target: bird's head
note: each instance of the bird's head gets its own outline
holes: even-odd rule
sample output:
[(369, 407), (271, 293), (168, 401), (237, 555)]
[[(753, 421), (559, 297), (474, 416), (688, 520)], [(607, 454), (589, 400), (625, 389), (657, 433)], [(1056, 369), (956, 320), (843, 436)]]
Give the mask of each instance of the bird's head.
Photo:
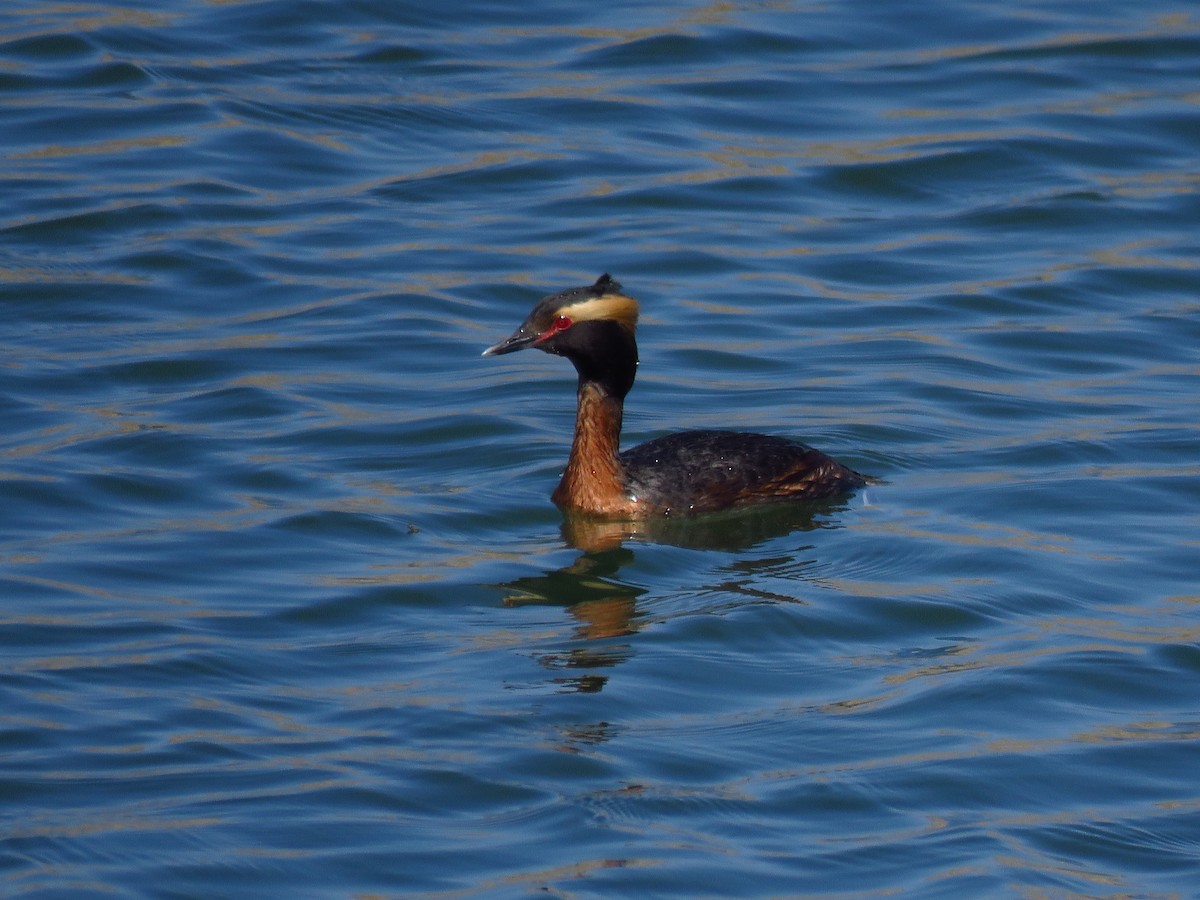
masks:
[(520, 326), (510, 337), (487, 348), (482, 356), (502, 355), (531, 347), (568, 358), (573, 362), (582, 380), (598, 383), (616, 396), (623, 397), (632, 385), (637, 363), (635, 332), (639, 309), (637, 301), (623, 293), (621, 285), (605, 273), (591, 286), (572, 288), (543, 298)]

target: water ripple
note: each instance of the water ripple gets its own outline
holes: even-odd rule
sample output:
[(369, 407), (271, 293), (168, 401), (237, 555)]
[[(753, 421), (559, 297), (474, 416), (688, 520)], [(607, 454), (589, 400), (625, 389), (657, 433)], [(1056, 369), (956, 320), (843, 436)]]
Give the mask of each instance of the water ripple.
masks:
[[(819, 6), (456, 6), (455, 14), (370, 0), (337, 10), (268, 1), (193, 5), (168, 0), (151, 10), (46, 4), (1, 11), (0, 297), (6, 340), (0, 375), (1, 758), (3, 893), (304, 892), (464, 896), (540, 892), (749, 896), (769, 894), (1188, 894), (1196, 881), (1196, 718), (1197, 342), (1196, 16), (1167, 4), (874, 10), (870, 17)], [(543, 294), (611, 272), (642, 302), (639, 377), (624, 414), (627, 442), (686, 428), (735, 427), (803, 438), (878, 479), (845, 502), (658, 524), (566, 521), (548, 501), (569, 447), (576, 385), (569, 365), (538, 353), (479, 360)]]

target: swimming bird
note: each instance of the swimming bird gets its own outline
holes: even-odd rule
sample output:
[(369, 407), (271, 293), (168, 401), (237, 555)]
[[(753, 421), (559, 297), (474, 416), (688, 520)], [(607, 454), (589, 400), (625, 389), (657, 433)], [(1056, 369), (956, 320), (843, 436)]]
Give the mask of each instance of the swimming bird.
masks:
[(866, 478), (816, 449), (785, 438), (755, 433), (715, 430), (684, 431), (655, 439), (620, 453), (619, 449), (624, 400), (633, 385), (639, 360), (635, 335), (640, 306), (606, 273), (590, 286), (572, 288), (544, 297), (511, 336), (487, 348), (482, 356), (496, 356), (532, 347), (571, 360), (578, 374), (575, 432), (565, 471), (551, 498), (562, 510), (612, 518), (637, 519), (646, 517), (692, 515), (768, 502), (822, 499), (845, 494), (868, 483)]

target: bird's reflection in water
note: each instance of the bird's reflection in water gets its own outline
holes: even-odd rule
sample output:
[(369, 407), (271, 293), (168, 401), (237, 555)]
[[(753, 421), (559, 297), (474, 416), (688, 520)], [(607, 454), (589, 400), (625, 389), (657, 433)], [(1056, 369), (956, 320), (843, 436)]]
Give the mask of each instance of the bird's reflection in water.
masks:
[[(638, 631), (637, 601), (647, 589), (620, 581), (619, 572), (636, 558), (636, 552), (627, 545), (639, 542), (730, 552), (746, 550), (769, 539), (830, 526), (826, 514), (846, 508), (843, 502), (781, 504), (692, 518), (658, 518), (639, 521), (619, 521), (567, 515), (561, 527), (566, 544), (584, 552), (568, 566), (505, 583), (505, 606), (549, 605), (565, 607), (578, 624), (573, 637), (584, 644), (537, 656), (542, 666), (560, 673), (552, 680), (565, 691), (594, 693), (602, 689), (608, 678), (595, 670), (613, 667), (633, 655), (631, 645), (604, 640), (629, 636)], [(722, 588), (736, 594), (742, 586), (723, 582)]]
[(613, 548), (583, 553), (569, 566), (538, 575), (519, 578), (501, 585), (508, 591), (504, 599), (505, 606), (550, 605), (565, 606), (581, 624), (575, 636), (581, 639), (595, 639), (616, 637), (632, 633), (635, 629), (632, 623), (636, 597), (644, 593), (644, 589), (620, 582), (615, 577), (621, 567), (634, 558), (633, 552), (620, 546), (619, 541)]
[(672, 517), (660, 516), (631, 521), (611, 520), (568, 514), (563, 520), (562, 533), (567, 545), (589, 552), (605, 551), (620, 547), (629, 540), (676, 546), (688, 549), (734, 552), (748, 549), (769, 539), (800, 531), (808, 531), (828, 525), (821, 515), (846, 509), (845, 501), (765, 504), (737, 510), (692, 517)]
[(636, 597), (645, 592), (642, 588), (620, 582), (613, 576), (633, 558), (633, 553), (618, 544), (615, 548), (582, 554), (569, 566), (539, 575), (520, 578), (502, 585), (508, 592), (503, 600), (506, 606), (550, 605), (564, 606), (578, 623), (574, 637), (585, 644), (537, 655), (540, 665), (559, 673), (552, 680), (561, 690), (582, 693), (594, 693), (602, 690), (608, 676), (596, 674), (594, 670), (611, 668), (631, 655), (632, 649), (628, 644), (597, 642), (632, 634), (637, 629), (634, 622)]

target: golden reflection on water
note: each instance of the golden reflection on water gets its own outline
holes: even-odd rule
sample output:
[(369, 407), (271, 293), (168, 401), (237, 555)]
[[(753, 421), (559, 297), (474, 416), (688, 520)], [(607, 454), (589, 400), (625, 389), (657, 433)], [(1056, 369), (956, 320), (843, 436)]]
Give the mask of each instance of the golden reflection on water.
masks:
[(18, 285), (43, 283), (50, 284), (108, 284), (138, 286), (151, 283), (147, 277), (130, 273), (110, 272), (82, 269), (73, 270), (58, 266), (50, 265), (44, 268), (20, 267), (16, 268), (0, 266), (0, 283), (10, 283)]
[(85, 144), (61, 145), (50, 145), (26, 151), (13, 152), (7, 155), (7, 159), (46, 159), (103, 154), (108, 155), (120, 154), (134, 150), (149, 148), (169, 148), (181, 146), (189, 142), (189, 138), (179, 135), (157, 135), (136, 138), (114, 139)]
[(176, 13), (161, 13), (135, 9), (109, 6), (102, 3), (85, 3), (63, 2), (41, 6), (31, 5), (25, 8), (19, 31), (6, 36), (6, 40), (27, 40), (40, 37), (56, 37), (65, 32), (86, 33), (112, 27), (130, 27), (151, 29), (169, 27), (181, 17)]

